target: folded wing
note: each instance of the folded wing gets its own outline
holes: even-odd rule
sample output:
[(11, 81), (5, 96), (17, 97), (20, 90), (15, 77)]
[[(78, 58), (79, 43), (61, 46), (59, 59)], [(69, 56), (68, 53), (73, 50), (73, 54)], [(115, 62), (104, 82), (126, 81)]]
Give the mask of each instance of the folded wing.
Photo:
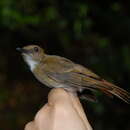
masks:
[(72, 87), (77, 91), (81, 91), (85, 89), (87, 89), (93, 91), (98, 90), (106, 94), (107, 96), (112, 97), (113, 97), (113, 95), (117, 96), (119, 98), (128, 103), (130, 103), (130, 94), (126, 91), (124, 89), (120, 88), (115, 85), (112, 84), (101, 78), (97, 75), (91, 71), (84, 67), (80, 65), (76, 64), (75, 64), (69, 60), (61, 57), (57, 57), (57, 60), (55, 57), (55, 61), (49, 65), (46, 66), (47, 68), (43, 70), (46, 70), (46, 74), (51, 78), (55, 80), (55, 82), (56, 82), (67, 85), (68, 87)]

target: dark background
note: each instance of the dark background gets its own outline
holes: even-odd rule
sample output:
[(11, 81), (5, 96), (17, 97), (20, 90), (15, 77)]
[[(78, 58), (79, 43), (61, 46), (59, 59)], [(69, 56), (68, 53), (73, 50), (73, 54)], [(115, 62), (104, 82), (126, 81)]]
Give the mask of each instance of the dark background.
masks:
[[(34, 115), (47, 100), (47, 94), (50, 89), (45, 86), (40, 84), (33, 76), (26, 65), (18, 52), (15, 51), (16, 47), (20, 47), (31, 44), (37, 44), (43, 46), (47, 53), (63, 56), (83, 65), (89, 68), (104, 78), (112, 82), (130, 92), (130, 19), (130, 3), (126, 1), (110, 0), (101, 1), (87, 0), (86, 2), (81, 0), (74, 1), (74, 0), (22, 0), (0, 0), (0, 130), (23, 130), (25, 124), (33, 119)], [(87, 114), (89, 120), (94, 130), (130, 130), (130, 106), (126, 104), (117, 98), (111, 99), (97, 92), (99, 102), (95, 103), (85, 102), (81, 101)]]

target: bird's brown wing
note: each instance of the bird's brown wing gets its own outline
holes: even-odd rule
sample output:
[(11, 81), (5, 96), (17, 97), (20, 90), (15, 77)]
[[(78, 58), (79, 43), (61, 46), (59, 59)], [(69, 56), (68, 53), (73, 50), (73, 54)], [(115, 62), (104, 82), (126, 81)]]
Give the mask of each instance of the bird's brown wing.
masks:
[[(49, 56), (46, 60), (45, 64), (43, 66), (44, 73), (46, 73), (50, 78), (55, 80), (56, 81), (60, 83), (63, 83), (69, 86), (73, 86), (74, 88), (78, 90), (79, 89), (90, 89), (92, 90), (100, 88), (100, 86), (97, 86), (97, 85), (101, 79), (98, 75), (95, 74), (91, 71), (80, 65), (76, 64), (69, 60), (65, 58), (57, 56)], [(109, 87), (105, 86), (101, 87), (103, 88), (108, 88), (109, 90)]]
[[(89, 70), (85, 68), (84, 67), (74, 63), (71, 61), (65, 58), (57, 56), (49, 56), (46, 60), (45, 65), (44, 63), (43, 69), (48, 76), (58, 82), (63, 83), (69, 86), (72, 86), (78, 89), (78, 88), (80, 89), (81, 88), (85, 88), (87, 86), (92, 86), (92, 84), (94, 88), (94, 85), (97, 79), (100, 79), (100, 77), (93, 73)], [(88, 89), (92, 89), (90, 88), (92, 87), (88, 88)]]
[(44, 73), (46, 73), (47, 76), (59, 83), (60, 83), (70, 86), (72, 86), (72, 84), (75, 88), (79, 86), (80, 88), (81, 84), (81, 78), (76, 74), (72, 73), (73, 69), (74, 71), (75, 64), (71, 61), (65, 58), (57, 56), (49, 56), (46, 60), (43, 66), (42, 65)]
[(106, 81), (101, 78), (97, 75), (95, 74), (91, 71), (80, 65), (76, 64), (75, 64), (69, 60), (61, 57), (58, 57), (57, 59), (56, 57), (54, 61), (50, 60), (51, 61), (50, 63), (46, 65), (46, 73), (49, 77), (53, 79), (57, 82), (67, 85), (76, 89), (77, 90), (88, 89), (93, 91), (94, 90), (98, 90), (102, 92), (111, 97), (114, 95), (118, 97), (128, 103), (129, 103), (130, 96), (128, 92)]

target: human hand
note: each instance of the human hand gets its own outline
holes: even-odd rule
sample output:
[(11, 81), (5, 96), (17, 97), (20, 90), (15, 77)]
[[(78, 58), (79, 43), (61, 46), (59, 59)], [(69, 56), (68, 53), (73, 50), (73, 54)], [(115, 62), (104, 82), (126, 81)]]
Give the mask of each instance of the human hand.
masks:
[(34, 119), (35, 120), (30, 122), (25, 126), (25, 130), (92, 130), (92, 129), (88, 121), (78, 97), (69, 92), (66, 92), (64, 89), (60, 88), (55, 88), (57, 89), (52, 89), (48, 96), (48, 103), (46, 104), (39, 110)]

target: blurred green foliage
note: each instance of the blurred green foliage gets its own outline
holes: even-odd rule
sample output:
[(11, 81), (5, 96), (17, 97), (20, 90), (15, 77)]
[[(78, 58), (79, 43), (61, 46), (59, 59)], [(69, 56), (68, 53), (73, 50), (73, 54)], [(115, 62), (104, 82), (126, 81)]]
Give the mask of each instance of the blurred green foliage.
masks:
[[(86, 0), (88, 1), (79, 0), (75, 1), (71, 0), (65, 0), (61, 1), (55, 0), (49, 0), (45, 1), (41, 0), (0, 0), (0, 36), (1, 34), (0, 43), (0, 95), (0, 129), (4, 130), (13, 129), (11, 130), (19, 129), (23, 129), (25, 124), (29, 121), (32, 120), (36, 112), (47, 100), (47, 93), (48, 89), (46, 87), (42, 88), (36, 86), (42, 86), (32, 75), (20, 56), (15, 50), (16, 47), (31, 44), (38, 44), (44, 47), (49, 54), (55, 54), (64, 56), (76, 62), (88, 67), (99, 74), (99, 75), (112, 82), (115, 81), (116, 84), (129, 91), (130, 89), (130, 40), (130, 7), (129, 9), (130, 1), (121, 1), (96, 1)], [(126, 130), (130, 130), (130, 110), (128, 105), (115, 98), (113, 100), (106, 98), (101, 94), (97, 93), (100, 102), (96, 104), (88, 103), (87, 108), (87, 114), (91, 123), (95, 130), (118, 130), (122, 129)], [(86, 110), (86, 103), (82, 102), (85, 110)]]

